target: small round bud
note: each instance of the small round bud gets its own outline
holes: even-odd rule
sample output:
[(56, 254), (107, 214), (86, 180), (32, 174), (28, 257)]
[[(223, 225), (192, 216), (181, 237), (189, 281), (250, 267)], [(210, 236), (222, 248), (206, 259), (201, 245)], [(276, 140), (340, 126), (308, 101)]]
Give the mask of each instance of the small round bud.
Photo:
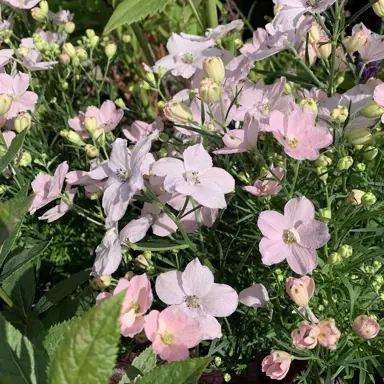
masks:
[(76, 56), (76, 51), (72, 43), (65, 43), (63, 46), (63, 52), (70, 56), (71, 58), (75, 58)]
[(320, 39), (319, 41), (314, 44), (313, 45), (315, 51), (318, 57), (326, 59), (331, 55), (332, 50), (332, 46), (328, 39)]
[(0, 194), (5, 193), (8, 189), (9, 188), (5, 185), (0, 185)]
[(65, 137), (68, 140), (72, 143), (79, 146), (84, 146), (85, 144), (77, 132), (70, 130), (68, 130)]
[(12, 104), (13, 98), (10, 96), (6, 94), (0, 94), (0, 115), (3, 115), (7, 113), (10, 109)]
[(85, 151), (87, 156), (91, 158), (98, 157), (99, 155), (99, 151), (95, 146), (88, 144), (86, 144), (84, 148)]
[(316, 172), (317, 170), (317, 175), (319, 176), (320, 180), (324, 181), (322, 182), (326, 182), (326, 181), (328, 177), (328, 168), (326, 167), (317, 167)]
[(366, 168), (366, 165), (363, 163), (358, 163), (356, 166), (356, 170), (359, 172), (364, 172)]
[(364, 151), (363, 158), (367, 161), (372, 161), (378, 155), (379, 151), (378, 149), (372, 146), (368, 146)]
[(115, 56), (117, 49), (117, 45), (113, 43), (109, 43), (111, 44), (107, 44), (105, 48), (105, 52), (106, 56), (110, 59)]
[(94, 276), (90, 283), (93, 289), (97, 290), (101, 290), (106, 288), (110, 286), (111, 282), (112, 279), (110, 275), (99, 276), (97, 275), (98, 276)]
[(119, 107), (119, 108), (126, 109), (126, 106), (122, 98), (119, 98), (115, 100), (115, 105)]
[(314, 161), (314, 165), (317, 167), (326, 167), (332, 164), (332, 159), (323, 154), (322, 154)]
[(231, 380), (231, 375), (229, 373), (225, 373), (224, 376), (224, 381), (226, 382), (230, 382)]
[(215, 365), (219, 367), (220, 366), (222, 362), (222, 358), (220, 356), (216, 356), (214, 360)]
[(318, 113), (318, 108), (317, 104), (315, 100), (311, 98), (304, 98), (304, 99), (300, 101), (299, 105), (304, 108), (311, 109), (314, 111), (316, 117)]
[(153, 72), (147, 72), (145, 76), (146, 79), (148, 83), (155, 85), (156, 84), (156, 80), (155, 76)]
[(92, 36), (90, 39), (90, 46), (91, 48), (95, 48), (98, 45), (99, 41), (99, 37), (95, 35), (96, 36)]
[(353, 253), (353, 249), (352, 246), (348, 245), (343, 245), (338, 249), (338, 253), (344, 258), (348, 258), (351, 257)]
[(365, 193), (364, 191), (356, 189), (352, 189), (351, 193), (347, 198), (346, 202), (347, 204), (356, 205), (360, 205), (363, 197)]
[(59, 57), (59, 59), (60, 63), (64, 65), (68, 65), (69, 64), (71, 60), (69, 55), (65, 53), (62, 53)]
[(369, 128), (357, 128), (351, 130), (346, 133), (344, 137), (345, 137), (347, 141), (353, 145), (362, 145), (370, 143), (372, 139), (372, 134)]
[(383, 285), (384, 283), (384, 277), (381, 275), (375, 275), (373, 278), (375, 282), (381, 285)]
[(76, 51), (77, 57), (78, 57), (80, 61), (84, 61), (87, 60), (88, 56), (87, 51), (86, 53), (85, 49), (81, 48), (77, 48)]
[(96, 35), (94, 30), (92, 29), (87, 29), (86, 31), (86, 35), (88, 38), (89, 39), (90, 39)]
[(68, 82), (64, 81), (62, 81), (60, 85), (62, 86), (60, 87), (64, 90), (66, 90), (70, 87), (69, 86)]
[(380, 18), (384, 17), (384, 0), (378, 0), (378, 1), (372, 4), (372, 7), (377, 16), (382, 17)]
[(69, 21), (65, 23), (64, 28), (65, 32), (68, 34), (72, 34), (74, 32), (75, 28), (75, 23), (71, 22), (73, 21)]
[(164, 109), (164, 114), (167, 119), (168, 120), (175, 123), (180, 123), (182, 124), (187, 123), (193, 120), (193, 117), (191, 109), (184, 104), (179, 102), (170, 102), (165, 104)]
[(338, 106), (334, 108), (331, 112), (330, 116), (332, 121), (333, 122), (341, 124), (345, 122), (347, 120), (349, 113), (347, 108), (343, 106), (339, 105)]
[(80, 61), (78, 57), (76, 56), (77, 57), (72, 57), (72, 63), (73, 67), (78, 67), (80, 65)]
[(209, 78), (205, 78), (200, 82), (199, 89), (199, 94), (200, 98), (204, 103), (209, 104), (217, 102), (220, 98), (220, 89), (218, 85), (214, 80)]
[(31, 15), (33, 19), (39, 22), (44, 22), (46, 18), (47, 15), (38, 7), (35, 7), (31, 9)]
[(336, 252), (332, 252), (329, 256), (327, 262), (328, 264), (337, 265), (335, 264), (340, 264), (342, 262), (342, 258), (340, 254)]
[(225, 71), (224, 64), (221, 58), (219, 57), (211, 57), (206, 59), (205, 59), (203, 63), (203, 68), (204, 74), (206, 77), (211, 79), (219, 85), (221, 84), (224, 79), (225, 75)]
[(368, 192), (364, 194), (361, 199), (361, 204), (364, 206), (370, 206), (376, 203), (377, 199), (375, 195), (371, 192)]
[(323, 312), (325, 308), (324, 306), (320, 304), (318, 307), (318, 311), (320, 312)]
[(24, 113), (19, 113), (17, 117), (14, 122), (14, 127), (17, 133), (18, 132), (19, 133), (24, 130), (30, 128), (32, 123), (32, 119), (31, 115), (27, 112), (22, 112)]
[(30, 165), (32, 162), (32, 157), (29, 151), (23, 151), (20, 160), (18, 161), (18, 165), (22, 167), (26, 167)]
[(367, 118), (377, 118), (381, 116), (384, 112), (384, 107), (383, 107), (376, 102), (376, 101), (373, 100), (369, 102), (360, 110), (360, 115)]
[(86, 116), (84, 120), (84, 125), (87, 131), (91, 133), (95, 131), (98, 127), (98, 125), (96, 117), (90, 116)]
[(381, 262), (377, 260), (376, 259), (373, 263), (374, 269), (375, 267), (375, 272), (377, 272), (382, 266)]
[(40, 0), (39, 6), (42, 11), (47, 15), (49, 10), (49, 5), (47, 1), (46, 0), (42, 0), (41, 2)]
[(86, 190), (85, 194), (88, 199), (92, 200), (96, 200), (101, 197), (103, 192), (102, 191), (92, 192), (87, 192)]
[(331, 220), (332, 216), (332, 214), (331, 209), (327, 208), (321, 208), (320, 210), (319, 208), (319, 213), (320, 217), (323, 222), (327, 223)]
[(131, 42), (132, 38), (130, 34), (129, 33), (125, 33), (122, 38), (123, 42), (127, 44)]
[(350, 156), (346, 156), (338, 160), (337, 167), (340, 171), (349, 169), (353, 164), (353, 158)]

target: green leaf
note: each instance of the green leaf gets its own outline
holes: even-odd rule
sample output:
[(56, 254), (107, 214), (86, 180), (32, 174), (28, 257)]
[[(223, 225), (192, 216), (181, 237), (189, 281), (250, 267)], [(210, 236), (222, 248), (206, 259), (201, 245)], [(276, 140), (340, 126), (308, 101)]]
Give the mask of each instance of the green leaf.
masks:
[(64, 334), (77, 318), (75, 318), (68, 321), (58, 324), (55, 325), (48, 330), (42, 343), (47, 352), (49, 356), (52, 356), (55, 350), (62, 338)]
[(145, 374), (149, 372), (156, 367), (156, 359), (157, 361), (156, 355), (153, 350), (152, 347), (148, 347), (147, 349), (143, 351), (140, 355), (133, 360), (132, 366), (133, 366), (139, 370), (142, 374)]
[(135, 250), (141, 251), (145, 251), (149, 250), (154, 251), (166, 251), (176, 249), (185, 249), (189, 248), (189, 246), (186, 242), (182, 241), (174, 240), (175, 241), (163, 240), (148, 240), (150, 241), (146, 241), (135, 243), (136, 244), (131, 244), (131, 248)]
[(90, 270), (84, 270), (86, 271), (81, 271), (72, 275), (68, 278), (62, 281), (57, 284), (44, 295), (38, 302), (34, 308), (34, 312), (39, 315), (49, 309), (53, 305), (57, 303), (64, 298), (81, 285), (89, 279)]
[(0, 158), (0, 173), (2, 173), (5, 169), (17, 155), (23, 146), (24, 140), (28, 130), (25, 130), (20, 133), (13, 139), (11, 144), (6, 154)]
[[(33, 199), (33, 196), (25, 198), (15, 198), (2, 203), (0, 203), (0, 245), (2, 245), (7, 240), (11, 241), (11, 244), (7, 244), (10, 248), (13, 244), (14, 240), (9, 240), (10, 236), (17, 226), (22, 220), (24, 216), (29, 209)], [(0, 268), (6, 257), (6, 255), (4, 251), (5, 256), (3, 256), (3, 250), (2, 248), (0, 262)]]
[(108, 34), (115, 29), (125, 24), (129, 25), (135, 22), (139, 21), (148, 16), (151, 16), (161, 11), (165, 6), (168, 0), (125, 0), (117, 6), (114, 12), (108, 22), (104, 30), (104, 34)]
[(112, 375), (118, 350), (118, 345), (120, 334), (120, 328), (118, 322), (118, 318), (120, 314), (122, 302), (125, 294), (122, 293), (92, 308), (81, 318), (73, 322), (63, 335), (61, 341), (56, 349), (51, 361), (48, 372), (49, 380), (49, 384), (74, 384), (87, 383), (108, 384), (110, 376)]
[(137, 382), (140, 384), (196, 384), (202, 373), (213, 358), (196, 358), (183, 361), (165, 364), (154, 369)]
[(0, 278), (0, 282), (2, 282), (27, 263), (34, 261), (48, 246), (50, 242), (43, 242), (31, 248), (25, 250), (19, 254), (13, 257), (8, 261), (5, 264), (1, 272)]
[(8, 322), (4, 318), (0, 312), (0, 383), (19, 384), (42, 384), (46, 383), (46, 374), (45, 372), (48, 360), (47, 356), (41, 348), (35, 348), (30, 341)]

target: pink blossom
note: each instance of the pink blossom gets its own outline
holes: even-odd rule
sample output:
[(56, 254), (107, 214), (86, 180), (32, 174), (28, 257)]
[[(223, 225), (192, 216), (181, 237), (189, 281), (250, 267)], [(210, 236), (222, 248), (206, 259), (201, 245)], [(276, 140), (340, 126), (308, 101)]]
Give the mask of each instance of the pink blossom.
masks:
[(100, 108), (94, 107), (95, 106), (88, 107), (84, 117), (95, 117), (97, 121), (97, 127), (103, 129), (106, 133), (111, 131), (115, 129), (120, 122), (124, 115), (124, 111), (116, 106), (111, 100), (107, 100), (102, 104)]
[(42, 61), (42, 57), (41, 53), (37, 50), (35, 49), (31, 49), (28, 53), (24, 54), (25, 53), (21, 53), (22, 63), (24, 67), (31, 71), (46, 70), (51, 69), (53, 65), (57, 64), (59, 62), (55, 61)]
[(284, 215), (274, 211), (264, 211), (259, 215), (258, 226), (264, 236), (260, 242), (259, 249), (262, 256), (262, 262), (266, 265), (271, 265), (279, 263), (286, 259), (289, 265), (293, 271), (299, 274), (304, 274), (312, 272), (317, 267), (317, 254), (316, 250), (328, 242), (330, 236), (326, 225), (314, 219), (315, 215), (314, 207), (311, 201), (304, 197), (291, 199), (287, 202), (284, 209)]
[(153, 172), (158, 176), (165, 177), (164, 184), (165, 190), (171, 193), (177, 192), (191, 197), (203, 206), (210, 208), (224, 208), (226, 205), (225, 194), (233, 191), (235, 182), (233, 178), (228, 172), (223, 169), (214, 167), (210, 155), (200, 143), (187, 148), (183, 154), (184, 161), (173, 158), (164, 158), (157, 161), (153, 167)]
[(0, 52), (0, 68), (1, 68), (8, 64), (13, 57), (14, 53), (13, 49), (1, 49)]
[(353, 322), (352, 328), (357, 335), (365, 339), (370, 339), (375, 338), (378, 334), (380, 330), (380, 326), (378, 322), (371, 317), (366, 315), (359, 315)]
[(384, 44), (382, 35), (371, 32), (368, 37), (367, 41), (358, 51), (362, 59), (365, 63), (369, 63), (377, 61), (384, 59)]
[(11, 131), (3, 131), (2, 134), (6, 147), (9, 148), (13, 140), (16, 136), (15, 132)]
[(286, 290), (291, 299), (300, 307), (307, 307), (310, 299), (311, 299), (314, 293), (315, 287), (315, 283), (313, 279), (307, 276), (303, 276), (300, 278), (294, 278), (292, 277), (288, 278), (286, 285)]
[(242, 188), (252, 194), (256, 196), (262, 197), (266, 197), (275, 195), (280, 192), (282, 188), (281, 183), (275, 180), (277, 179), (281, 181), (284, 175), (284, 170), (280, 167), (272, 167), (269, 173), (265, 176), (266, 180), (257, 179), (253, 186), (246, 186)]
[(68, 10), (60, 10), (60, 11), (56, 13), (49, 11), (48, 12), (48, 20), (52, 21), (53, 23), (58, 25), (67, 23), (68, 21), (72, 21), (74, 16), (75, 15)]
[(61, 192), (64, 181), (69, 168), (67, 162), (62, 162), (57, 168), (55, 172), (54, 176), (47, 175), (37, 175), (32, 183), (32, 188), (35, 194), (35, 196), (30, 209), (30, 214), (32, 214), (37, 210), (48, 204), (54, 200), (60, 197)]
[(328, 95), (323, 91), (319, 89), (314, 87), (309, 90), (303, 88), (296, 91), (296, 94), (303, 99), (306, 98), (311, 98), (317, 102), (326, 100), (327, 98), (328, 100)]
[(10, 7), (16, 9), (30, 9), (37, 5), (41, 0), (3, 0), (4, 3)]
[(214, 276), (207, 266), (202, 266), (199, 260), (196, 258), (189, 263), (183, 272), (173, 271), (160, 274), (156, 281), (155, 290), (161, 301), (186, 313), (193, 318), (199, 321), (202, 330), (204, 334), (204, 339), (212, 339), (221, 337), (221, 326), (215, 317), (226, 317), (232, 314), (236, 310), (238, 303), (238, 296), (234, 289), (227, 285), (214, 283)]
[(146, 336), (152, 343), (152, 347), (154, 351), (160, 358), (169, 362), (174, 361), (183, 360), (189, 357), (189, 348), (192, 348), (199, 344), (203, 336), (199, 326), (199, 322), (191, 318), (184, 313), (173, 307), (169, 307), (160, 312), (156, 310), (151, 311), (145, 318), (145, 324), (144, 328)]
[(262, 308), (266, 306), (270, 300), (269, 301), (269, 296), (267, 290), (263, 284), (256, 284), (245, 289), (240, 292), (239, 297), (239, 301), (243, 304), (250, 307), (256, 308), (260, 307)]
[(258, 28), (254, 31), (253, 35), (253, 39), (252, 43), (245, 44), (240, 50), (241, 53), (245, 55), (246, 54), (253, 54), (257, 52), (258, 50), (262, 49), (266, 49), (267, 47), (268, 46), (264, 45), (268, 37), (268, 34), (266, 30), (262, 28)]
[(323, 346), (331, 350), (335, 350), (337, 348), (336, 344), (341, 335), (340, 331), (337, 328), (335, 324), (335, 320), (333, 319), (329, 319), (327, 320), (323, 320), (318, 323), (318, 327), (320, 328), (320, 333), (318, 336), (318, 343)]
[(26, 74), (20, 72), (14, 77), (11, 76), (5, 73), (0, 73), (0, 94), (5, 94), (11, 96), (13, 99), (11, 107), (5, 116), (8, 120), (9, 119), (16, 117), (19, 112), (25, 112), (29, 110), (33, 110), (37, 101), (38, 97), (36, 93), (28, 91), (30, 76)]
[(327, 128), (315, 126), (315, 115), (313, 110), (305, 108), (297, 107), (287, 116), (278, 111), (274, 111), (271, 115), (270, 120), (270, 129), (273, 133), (275, 137), (284, 147), (285, 153), (291, 157), (298, 160), (316, 160), (319, 156), (319, 149), (325, 148), (333, 143), (333, 137)]
[(134, 143), (147, 136), (157, 130), (160, 134), (164, 129), (164, 125), (160, 116), (154, 122), (150, 124), (143, 121), (134, 121), (132, 125), (128, 128), (123, 129), (123, 133), (127, 139)]
[(291, 334), (293, 341), (294, 346), (298, 349), (301, 350), (307, 349), (311, 349), (315, 348), (318, 342), (318, 337), (320, 333), (320, 329), (318, 325), (312, 324), (307, 321), (302, 321), (300, 328), (294, 330)]
[(268, 377), (275, 380), (282, 380), (287, 374), (289, 370), (291, 363), (291, 356), (287, 352), (281, 351), (273, 351), (272, 353), (263, 359), (262, 364), (262, 372), (265, 372)]
[(93, 179), (88, 176), (89, 172), (83, 171), (72, 171), (67, 173), (66, 178), (66, 182), (71, 185), (77, 185), (84, 186), (86, 191), (92, 193), (100, 191), (103, 191), (105, 187), (105, 183), (98, 180)]
[[(374, 88), (374, 92), (373, 97), (374, 101), (382, 107), (384, 108), (384, 83), (378, 85)], [(384, 113), (381, 117), (381, 121), (384, 122)]]
[(319, 320), (310, 308), (307, 306), (306, 308), (302, 307), (299, 307), (297, 308), (300, 313), (305, 317), (309, 317), (309, 320), (313, 323), (317, 324), (319, 321)]

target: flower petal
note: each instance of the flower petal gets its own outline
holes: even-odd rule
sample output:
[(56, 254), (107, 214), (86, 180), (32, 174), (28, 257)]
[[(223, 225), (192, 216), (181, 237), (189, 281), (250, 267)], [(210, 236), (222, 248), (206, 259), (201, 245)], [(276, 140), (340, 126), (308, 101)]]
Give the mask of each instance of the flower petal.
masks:
[(122, 242), (128, 239), (131, 243), (135, 243), (143, 239), (145, 236), (153, 221), (148, 217), (145, 216), (138, 219), (130, 221), (122, 230), (120, 234), (120, 241)]
[(233, 288), (228, 285), (222, 284), (218, 284), (214, 283), (211, 289), (208, 294), (200, 298), (199, 302), (206, 313), (216, 317), (226, 317), (232, 314), (236, 309), (238, 305), (238, 296), (236, 292)]
[(328, 242), (330, 238), (330, 236), (327, 225), (316, 220), (310, 220), (300, 225), (297, 229), (300, 239), (299, 244), (305, 248), (316, 249), (320, 248)]
[(167, 214), (163, 213), (158, 216), (158, 218), (152, 226), (152, 230), (155, 235), (163, 237), (175, 232), (176, 232), (177, 228), (177, 226), (174, 222)]
[(256, 284), (241, 291), (239, 295), (239, 301), (243, 304), (247, 306), (255, 308), (260, 307), (264, 308), (269, 301), (269, 296), (267, 291), (264, 285), (260, 284)]
[(283, 240), (274, 240), (264, 237), (259, 244), (259, 250), (262, 256), (262, 261), (264, 265), (271, 265), (279, 263), (285, 260), (286, 257), (289, 253), (289, 245), (285, 244)]
[(264, 211), (260, 213), (257, 224), (262, 234), (270, 239), (277, 240), (282, 240), (283, 236), (283, 231), (289, 228), (289, 223), (288, 225), (286, 218), (282, 214), (275, 211)]
[(210, 315), (206, 314), (204, 315), (200, 315), (194, 318), (200, 323), (200, 327), (203, 333), (203, 340), (211, 340), (222, 337), (221, 325), (220, 324), (215, 317), (214, 317)]
[(156, 292), (161, 301), (169, 305), (182, 304), (186, 295), (183, 289), (182, 272), (176, 271), (169, 271), (171, 272), (166, 272), (159, 275), (156, 280), (155, 287)]
[(217, 184), (221, 188), (224, 193), (229, 193), (234, 191), (235, 187), (235, 181), (233, 177), (226, 171), (221, 168), (213, 167), (203, 172), (199, 173), (199, 180), (203, 185), (207, 181)]
[(189, 263), (182, 274), (182, 284), (183, 289), (188, 296), (195, 296), (199, 298), (203, 297), (210, 292), (213, 286), (214, 282), (214, 277), (212, 273), (207, 266), (202, 266), (198, 258), (196, 258)]
[(310, 273), (316, 268), (317, 264), (317, 254), (316, 250), (304, 248), (297, 244), (293, 244), (291, 247), (291, 252), (287, 256), (287, 261), (291, 269), (298, 274), (304, 275), (305, 274)]
[(197, 172), (201, 172), (212, 168), (212, 159), (207, 150), (203, 146), (202, 144), (195, 144), (197, 145), (190, 146), (184, 151), (183, 156), (185, 164), (185, 169), (188, 171)]
[(287, 219), (290, 226), (297, 228), (298, 225), (309, 220), (314, 219), (315, 213), (314, 206), (312, 202), (308, 199), (304, 197), (298, 197), (300, 198), (295, 198), (288, 201), (285, 206), (284, 211), (284, 215)]

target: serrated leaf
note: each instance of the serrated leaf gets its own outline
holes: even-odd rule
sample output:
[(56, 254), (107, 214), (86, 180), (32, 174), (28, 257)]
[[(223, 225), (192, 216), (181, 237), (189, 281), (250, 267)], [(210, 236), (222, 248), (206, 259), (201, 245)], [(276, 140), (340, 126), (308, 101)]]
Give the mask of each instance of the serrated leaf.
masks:
[(89, 270), (84, 270), (86, 271), (81, 271), (72, 275), (68, 278), (64, 280), (57, 284), (44, 295), (38, 302), (34, 308), (34, 312), (39, 315), (49, 309), (53, 305), (57, 303), (64, 298), (81, 285), (88, 280), (90, 272)]
[(121, 305), (125, 294), (122, 293), (92, 308), (83, 316), (74, 322), (63, 335), (61, 341), (57, 347), (51, 361), (48, 372), (49, 380), (49, 384), (72, 384), (87, 383), (108, 384), (110, 376), (112, 375), (118, 350), (118, 346), (120, 331), (118, 320), (121, 310)]
[(47, 352), (49, 356), (52, 356), (58, 345), (62, 339), (63, 335), (76, 319), (76, 318), (70, 320), (56, 325), (52, 327), (48, 330), (44, 339), (42, 343)]
[[(2, 203), (0, 203), (0, 245), (2, 245), (9, 237), (16, 227), (22, 220), (24, 216), (29, 209), (33, 200), (33, 196), (25, 198), (15, 198)], [(0, 259), (0, 268), (5, 259), (5, 254), (4, 258)], [(0, 253), (3, 255), (3, 252)]]
[(13, 139), (9, 148), (5, 155), (0, 158), (0, 173), (2, 173), (5, 169), (17, 155), (23, 146), (24, 140), (28, 130), (25, 130), (20, 133)]
[(129, 25), (135, 22), (139, 21), (148, 16), (151, 16), (161, 11), (165, 6), (168, 0), (125, 0), (117, 6), (114, 12), (108, 22), (104, 30), (104, 34), (108, 34), (115, 29), (125, 24)]
[(152, 370), (141, 379), (137, 380), (139, 384), (196, 384), (204, 370), (213, 358), (198, 358), (177, 362), (162, 365)]
[(0, 276), (0, 283), (6, 279), (27, 263), (34, 261), (42, 252), (46, 249), (50, 242), (43, 242), (31, 248), (25, 250), (19, 254), (13, 257), (5, 263)]
[(31, 342), (9, 323), (5, 320), (0, 312), (0, 383), (25, 384), (42, 384), (46, 383), (46, 367), (48, 362), (48, 358), (42, 349), (33, 346)]
[(156, 367), (156, 362), (157, 358), (156, 355), (153, 350), (152, 347), (148, 347), (147, 349), (143, 351), (140, 355), (133, 360), (132, 365), (133, 366), (139, 370), (142, 374), (146, 374), (147, 373)]

